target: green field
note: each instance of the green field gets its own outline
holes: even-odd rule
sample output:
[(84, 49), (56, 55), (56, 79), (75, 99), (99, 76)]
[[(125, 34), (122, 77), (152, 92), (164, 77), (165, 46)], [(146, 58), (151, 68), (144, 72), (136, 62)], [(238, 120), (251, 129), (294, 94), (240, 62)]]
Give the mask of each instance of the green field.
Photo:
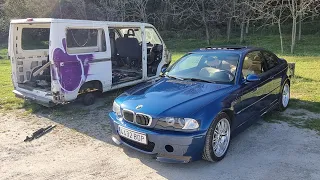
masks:
[[(264, 37), (248, 37), (245, 45), (264, 47), (278, 54), (278, 56), (285, 58), (289, 62), (296, 62), (296, 70), (295, 74), (296, 76), (293, 80), (291, 91), (292, 100), (289, 106), (294, 109), (305, 109), (311, 112), (320, 113), (320, 44), (320, 37), (310, 36), (304, 36), (304, 39), (300, 42), (298, 42), (295, 54), (293, 55), (288, 54), (290, 46), (289, 45), (290, 43), (287, 36), (285, 43), (285, 53), (280, 55), (279, 51), (280, 47), (278, 37), (276, 36), (268, 36)], [(0, 110), (5, 111), (9, 110), (25, 108), (30, 111), (40, 108), (35, 105), (25, 104), (22, 100), (15, 97), (12, 92), (11, 73), (10, 61), (1, 59), (0, 62), (0, 87), (2, 87), (0, 95)], [(204, 40), (186, 39), (182, 40), (176, 39), (174, 40), (167, 40), (166, 43), (173, 55), (173, 61), (175, 61), (185, 53), (193, 49), (201, 47), (207, 47)], [(313, 120), (309, 122), (313, 128), (320, 130), (320, 119)], [(211, 42), (215, 45), (229, 44), (223, 40), (214, 40)], [(6, 57), (6, 49), (0, 49), (0, 56)], [(231, 40), (231, 44), (237, 44), (238, 39)]]

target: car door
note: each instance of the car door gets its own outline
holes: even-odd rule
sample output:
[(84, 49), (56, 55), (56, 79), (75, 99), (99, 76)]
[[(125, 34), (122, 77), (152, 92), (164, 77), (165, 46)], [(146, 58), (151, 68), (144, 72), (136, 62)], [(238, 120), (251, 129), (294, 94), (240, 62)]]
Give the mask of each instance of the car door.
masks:
[(263, 57), (264, 55), (264, 60), (266, 72), (266, 76), (268, 76), (270, 80), (269, 79), (270, 83), (268, 85), (271, 90), (267, 97), (265, 98), (264, 105), (267, 108), (271, 106), (273, 104), (278, 100), (279, 96), (278, 97), (280, 90), (282, 77), (283, 73), (281, 68), (279, 65), (279, 58), (275, 55), (272, 53), (268, 51), (262, 51)]
[[(244, 123), (249, 120), (256, 120), (255, 116), (259, 116), (261, 112), (264, 108), (265, 102), (265, 97), (272, 91), (271, 82), (264, 66), (264, 57), (261, 51), (252, 51), (247, 54), (244, 59), (241, 71), (242, 72), (242, 76), (240, 80), (240, 84), (241, 90), (240, 96), (239, 111), (237, 112), (237, 116), (239, 124), (240, 125)], [(259, 76), (260, 80), (252, 82), (245, 81), (245, 78), (251, 74), (255, 74)]]

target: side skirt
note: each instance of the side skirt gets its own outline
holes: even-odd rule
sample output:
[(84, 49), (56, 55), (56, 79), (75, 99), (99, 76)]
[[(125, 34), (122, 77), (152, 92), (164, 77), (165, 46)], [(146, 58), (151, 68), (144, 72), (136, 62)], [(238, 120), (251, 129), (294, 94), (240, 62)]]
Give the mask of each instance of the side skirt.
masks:
[(278, 103), (279, 103), (278, 100), (275, 100), (271, 105), (263, 110), (260, 116), (259, 115), (251, 117), (250, 120), (247, 121), (237, 127), (232, 131), (231, 138), (234, 138), (235, 137), (242, 132), (248, 128), (256, 122), (264, 115), (269, 112), (273, 110), (277, 107)]

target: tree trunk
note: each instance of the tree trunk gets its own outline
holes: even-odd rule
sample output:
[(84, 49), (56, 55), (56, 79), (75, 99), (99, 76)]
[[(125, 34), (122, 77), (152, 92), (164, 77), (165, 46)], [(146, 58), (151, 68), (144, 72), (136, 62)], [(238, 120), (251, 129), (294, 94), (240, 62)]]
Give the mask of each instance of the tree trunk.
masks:
[(292, 21), (293, 19), (292, 26), (292, 35), (291, 50), (292, 55), (294, 52), (294, 50), (296, 42), (296, 24), (297, 26), (296, 22), (297, 24), (296, 20), (297, 21), (296, 17), (293, 17)]
[(59, 7), (60, 15), (60, 19), (64, 18), (63, 17), (62, 11), (61, 0), (59, 0)]
[(246, 34), (248, 34), (249, 33), (249, 29), (250, 21), (248, 19), (246, 26)]
[(283, 42), (282, 32), (281, 27), (281, 21), (279, 18), (278, 23), (279, 35), (280, 39), (281, 51), (281, 53), (284, 53)]
[(302, 13), (299, 13), (299, 28), (298, 37), (298, 41), (302, 40), (301, 39), (302, 29)]
[(312, 12), (312, 16), (311, 17), (313, 23), (314, 20), (316, 15), (316, 11), (314, 9)]
[(244, 28), (245, 24), (243, 21), (241, 24), (241, 32), (240, 39), (240, 43), (243, 43), (244, 41)]
[(211, 44), (210, 39), (210, 34), (208, 24), (206, 18), (205, 9), (204, 0), (201, 1), (202, 11), (202, 17), (203, 23), (205, 27), (206, 35), (206, 40), (208, 45), (209, 45)]
[(206, 40), (208, 45), (211, 45), (210, 36), (208, 25), (205, 23), (206, 36)]
[(232, 26), (232, 18), (230, 18), (228, 19), (227, 28), (227, 42), (230, 42), (231, 26)]

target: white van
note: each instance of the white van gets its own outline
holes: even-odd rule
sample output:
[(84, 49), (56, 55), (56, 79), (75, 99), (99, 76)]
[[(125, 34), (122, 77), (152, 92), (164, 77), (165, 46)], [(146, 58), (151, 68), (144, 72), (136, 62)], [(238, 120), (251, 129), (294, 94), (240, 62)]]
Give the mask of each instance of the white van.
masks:
[(74, 100), (81, 95), (85, 105), (93, 104), (95, 99), (95, 92), (104, 92), (132, 85), (155, 78), (159, 75), (162, 69), (170, 64), (171, 60), (171, 56), (157, 30), (151, 25), (146, 23), (128, 22), (113, 22), (81, 20), (53, 19), (40, 18), (36, 19), (29, 18), (27, 19), (11, 20), (8, 50), (12, 66), (12, 79), (16, 96), (21, 98), (33, 100), (40, 104), (47, 106), (52, 106), (56, 104), (62, 104)]

